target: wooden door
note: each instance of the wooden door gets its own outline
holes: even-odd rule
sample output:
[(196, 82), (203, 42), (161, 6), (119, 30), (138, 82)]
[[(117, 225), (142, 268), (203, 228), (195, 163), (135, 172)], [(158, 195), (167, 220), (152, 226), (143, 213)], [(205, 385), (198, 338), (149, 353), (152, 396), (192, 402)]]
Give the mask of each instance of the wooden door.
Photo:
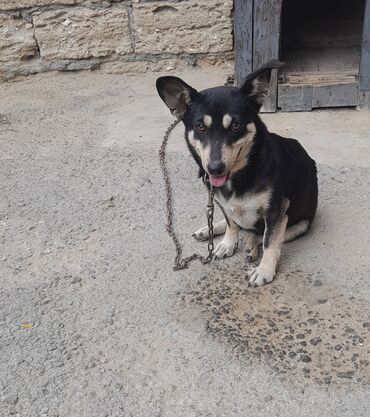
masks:
[[(236, 86), (241, 86), (247, 74), (251, 72), (269, 60), (279, 58), (280, 30), (282, 0), (235, 0), (234, 7), (234, 27), (235, 49), (235, 82)], [(269, 92), (262, 110), (266, 112), (275, 112), (277, 108), (277, 70), (273, 70), (271, 79)]]
[(359, 77), (359, 85), (358, 108), (361, 109), (370, 109), (370, 0), (367, 0), (365, 10), (363, 30), (362, 46), (360, 66)]

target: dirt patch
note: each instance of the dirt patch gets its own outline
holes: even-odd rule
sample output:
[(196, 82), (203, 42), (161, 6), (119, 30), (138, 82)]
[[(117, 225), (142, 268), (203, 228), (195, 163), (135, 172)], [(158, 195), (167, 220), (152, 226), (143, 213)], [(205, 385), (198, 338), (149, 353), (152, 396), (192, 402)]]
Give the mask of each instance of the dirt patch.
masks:
[(350, 380), (366, 384), (370, 382), (369, 350), (370, 328), (370, 307), (366, 301), (340, 292), (335, 288), (327, 284), (319, 273), (315, 276), (298, 269), (280, 273), (277, 280), (268, 286), (256, 289), (248, 289), (245, 273), (239, 268), (218, 265), (210, 267), (209, 273), (196, 282), (182, 298), (181, 307), (186, 309), (200, 307), (207, 321), (207, 329), (211, 334), (232, 345), (238, 357), (261, 360), (287, 379), (310, 379), (319, 384), (344, 383)]

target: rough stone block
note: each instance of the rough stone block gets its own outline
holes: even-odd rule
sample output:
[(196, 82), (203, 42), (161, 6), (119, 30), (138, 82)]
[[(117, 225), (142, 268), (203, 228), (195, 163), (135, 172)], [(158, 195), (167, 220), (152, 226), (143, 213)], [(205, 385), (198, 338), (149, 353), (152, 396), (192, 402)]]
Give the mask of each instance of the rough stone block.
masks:
[(116, 60), (100, 64), (99, 69), (105, 73), (114, 73), (118, 74), (125, 73), (131, 73), (160, 72), (168, 72), (188, 70), (196, 67), (207, 70), (212, 66), (219, 66), (232, 72), (234, 67), (233, 66), (232, 56), (229, 52), (220, 56), (213, 56), (210, 54), (198, 56), (197, 58), (189, 56), (187, 57), (176, 56), (165, 58), (160, 58), (152, 60), (130, 60), (130, 56), (120, 60)]
[(129, 31), (128, 14), (126, 8), (112, 8), (101, 10), (93, 10), (81, 7), (67, 9), (37, 12), (33, 14), (33, 20), (35, 27), (35, 35), (39, 45), (41, 57), (45, 60), (52, 61), (62, 59), (80, 59), (104, 57), (113, 54), (126, 54), (132, 52), (132, 45)]
[(233, 47), (231, 10), (233, 2), (229, 0), (220, 1), (192, 0), (188, 2), (177, 3), (169, 2), (156, 2), (133, 4), (135, 46), (136, 53), (210, 53), (231, 51)]
[(68, 5), (81, 3), (85, 0), (0, 0), (0, 10), (13, 10), (31, 7), (47, 6), (52, 5)]
[(24, 61), (36, 57), (38, 53), (37, 45), (33, 35), (33, 29), (32, 24), (28, 23), (25, 19), (12, 16), (5, 14), (0, 14), (0, 63), (13, 61), (14, 62)]

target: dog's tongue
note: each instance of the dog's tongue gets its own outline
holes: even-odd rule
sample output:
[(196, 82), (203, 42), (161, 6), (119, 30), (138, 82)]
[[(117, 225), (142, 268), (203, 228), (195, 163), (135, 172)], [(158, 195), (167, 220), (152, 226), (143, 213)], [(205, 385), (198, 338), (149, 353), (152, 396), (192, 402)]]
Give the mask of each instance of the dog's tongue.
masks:
[(225, 183), (227, 179), (227, 175), (221, 176), (215, 176), (209, 175), (209, 180), (212, 185), (216, 187), (222, 187)]

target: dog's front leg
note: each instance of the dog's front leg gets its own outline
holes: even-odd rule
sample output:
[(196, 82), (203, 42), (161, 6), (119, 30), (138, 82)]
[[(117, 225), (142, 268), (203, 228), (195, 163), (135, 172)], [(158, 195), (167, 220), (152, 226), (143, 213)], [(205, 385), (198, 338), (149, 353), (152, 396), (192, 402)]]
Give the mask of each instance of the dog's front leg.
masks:
[(260, 236), (253, 230), (246, 230), (245, 236), (244, 239), (245, 247), (247, 254), (247, 261), (250, 262), (254, 262), (258, 257), (259, 246), (262, 242), (262, 236)]
[(252, 270), (250, 275), (249, 284), (251, 287), (260, 286), (269, 283), (274, 279), (277, 263), (280, 257), (281, 247), (284, 241), (285, 233), (288, 221), (288, 217), (285, 208), (282, 213), (274, 214), (266, 216), (265, 221), (265, 230), (263, 238), (263, 256), (260, 265)]
[(215, 259), (220, 259), (231, 256), (233, 255), (238, 245), (239, 227), (236, 223), (229, 219), (225, 216), (227, 224), (225, 235), (221, 242), (218, 243), (214, 251), (214, 255)]
[[(197, 240), (200, 241), (204, 241), (209, 239), (209, 230), (208, 225), (199, 229), (195, 232), (194, 232), (192, 236)], [(213, 224), (213, 230), (214, 236), (217, 236), (226, 233), (227, 223), (225, 219)]]

